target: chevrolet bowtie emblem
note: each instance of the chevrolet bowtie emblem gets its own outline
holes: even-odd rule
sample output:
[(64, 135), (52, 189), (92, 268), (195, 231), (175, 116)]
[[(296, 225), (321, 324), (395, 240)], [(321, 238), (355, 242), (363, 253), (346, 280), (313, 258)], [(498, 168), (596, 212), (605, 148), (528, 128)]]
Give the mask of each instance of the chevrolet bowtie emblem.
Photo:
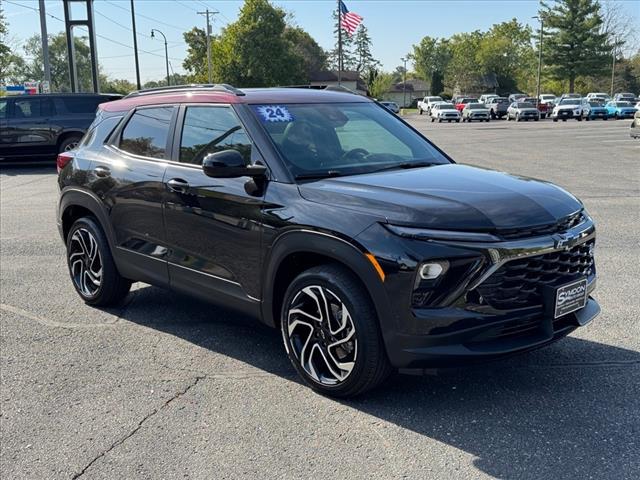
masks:
[(568, 235), (560, 234), (556, 234), (552, 237), (554, 241), (554, 249), (560, 249), (569, 250), (572, 244), (575, 240), (575, 238)]

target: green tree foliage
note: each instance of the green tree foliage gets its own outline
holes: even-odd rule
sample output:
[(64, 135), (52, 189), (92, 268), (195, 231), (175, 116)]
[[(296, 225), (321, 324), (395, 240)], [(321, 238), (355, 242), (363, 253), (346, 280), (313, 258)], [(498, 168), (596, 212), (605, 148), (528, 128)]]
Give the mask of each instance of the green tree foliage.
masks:
[(372, 82), (369, 86), (369, 91), (370, 95), (374, 98), (383, 98), (384, 94), (389, 91), (394, 82), (393, 75), (389, 73), (385, 73), (381, 72), (376, 75)]
[(238, 20), (224, 28), (220, 36), (212, 40), (212, 60), (214, 81), (232, 84), (241, 87), (252, 86), (259, 87), (302, 83), (306, 80), (304, 73), (304, 61), (293, 50), (290, 43), (285, 36), (286, 24), (284, 11), (271, 5), (267, 0), (247, 0), (241, 9)]
[(444, 91), (444, 76), (451, 58), (451, 53), (448, 40), (425, 36), (418, 45), (413, 45), (413, 52), (410, 57), (414, 62), (414, 66), (416, 73), (430, 84), (430, 93), (433, 95), (438, 95)]
[(371, 50), (372, 46), (372, 42), (365, 24), (361, 24), (358, 28), (354, 37), (354, 47), (353, 52), (355, 56), (357, 64), (356, 67), (356, 71), (363, 73), (367, 75), (370, 71), (374, 70), (380, 66), (380, 62), (374, 58)]
[[(349, 35), (343, 28), (342, 30), (342, 58), (343, 70), (355, 70), (357, 66), (357, 59), (354, 53), (354, 36)], [(338, 63), (339, 57), (338, 44), (339, 32), (341, 27), (339, 25), (337, 12), (334, 10), (332, 14), (334, 25), (334, 48), (328, 54), (328, 61), (330, 69), (338, 71), (339, 67)]]
[(285, 39), (290, 43), (290, 47), (295, 54), (302, 59), (305, 78), (308, 79), (311, 74), (322, 70), (326, 68), (327, 58), (327, 54), (313, 38), (310, 34), (299, 27), (294, 27), (288, 26), (285, 30), (284, 35)]
[(449, 41), (449, 47), (451, 54), (451, 58), (447, 66), (445, 77), (452, 88), (456, 88), (463, 92), (471, 91), (477, 83), (478, 77), (484, 73), (483, 68), (476, 56), (484, 37), (481, 31), (475, 31), (468, 33), (461, 33), (453, 35)]
[(540, 15), (544, 22), (545, 29), (544, 34), (543, 55), (551, 77), (560, 80), (568, 80), (569, 92), (574, 92), (576, 77), (604, 73), (608, 67), (607, 59), (611, 49), (607, 41), (608, 37), (607, 33), (602, 31), (603, 20), (600, 11), (600, 4), (594, 0), (559, 0), (550, 5), (542, 1)]
[(21, 70), (24, 68), (24, 59), (20, 56), (14, 53), (9, 43), (8, 34), (8, 25), (4, 16), (1, 4), (0, 6), (0, 83), (4, 83), (8, 84), (15, 83), (19, 79)]
[[(71, 91), (68, 63), (68, 57), (65, 32), (49, 35), (49, 56), (51, 71), (51, 91), (67, 92)], [(32, 59), (25, 62), (20, 74), (23, 81), (38, 81), (44, 79), (44, 65), (41, 38), (38, 34), (29, 38), (23, 46), (25, 56)], [(81, 37), (75, 36), (74, 43), (79, 91), (92, 91), (92, 83), (90, 53), (88, 42), (88, 37)]]
[(206, 54), (207, 52), (206, 33), (204, 29), (195, 27), (183, 34), (184, 39), (187, 46), (187, 54), (183, 62), (183, 66), (189, 74), (189, 81), (196, 83), (206, 83), (208, 80), (208, 70)]

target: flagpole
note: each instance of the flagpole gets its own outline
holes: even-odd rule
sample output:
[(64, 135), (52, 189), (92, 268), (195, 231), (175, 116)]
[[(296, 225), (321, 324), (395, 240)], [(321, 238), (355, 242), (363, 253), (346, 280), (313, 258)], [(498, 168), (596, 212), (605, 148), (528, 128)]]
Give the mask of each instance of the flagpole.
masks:
[(338, 85), (341, 85), (342, 67), (342, 36), (341, 29), (342, 31), (341, 24), (341, 0), (337, 0), (338, 12)]

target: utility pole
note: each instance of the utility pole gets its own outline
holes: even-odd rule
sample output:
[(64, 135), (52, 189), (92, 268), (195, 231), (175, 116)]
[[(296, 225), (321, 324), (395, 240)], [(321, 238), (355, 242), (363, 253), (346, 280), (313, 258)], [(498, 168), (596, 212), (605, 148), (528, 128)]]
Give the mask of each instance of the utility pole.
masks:
[(50, 85), (51, 79), (51, 75), (49, 54), (48, 45), (48, 37), (46, 21), (45, 0), (39, 0), (39, 12), (40, 16), (41, 36), (42, 48), (43, 54), (44, 74), (44, 78)]
[(406, 108), (406, 75), (407, 71), (406, 69), (407, 57), (401, 58), (401, 62), (402, 61), (404, 66), (403, 67), (403, 108)]
[(534, 16), (533, 19), (539, 19), (540, 23), (540, 35), (538, 49), (539, 47), (539, 54), (537, 76), (537, 85), (536, 104), (536, 108), (540, 107), (539, 106), (540, 98), (540, 90), (542, 57), (543, 32), (543, 27), (544, 25), (542, 17)]
[(151, 38), (154, 38), (154, 33), (156, 32), (162, 35), (164, 39), (165, 52), (166, 72), (167, 86), (170, 86), (169, 62), (168, 57), (168, 52), (167, 41), (166, 37), (162, 31), (156, 29), (152, 29), (151, 32)]
[(208, 83), (213, 84), (212, 77), (211, 48), (211, 31), (210, 16), (212, 17), (219, 12), (215, 10), (212, 11), (207, 8), (204, 12), (197, 12), (198, 14), (206, 16), (206, 28), (207, 56), (208, 78)]
[(133, 37), (134, 55), (135, 61), (136, 77), (137, 89), (139, 90), (142, 88), (140, 79), (139, 60), (138, 53), (137, 40), (136, 25), (135, 21), (134, 4), (134, 0), (131, 0), (131, 11), (132, 23)]
[(342, 57), (342, 32), (341, 19), (342, 15), (341, 8), (341, 0), (338, 0), (338, 73), (337, 77), (339, 86), (341, 85), (342, 71), (343, 66)]
[(612, 100), (613, 99), (614, 93), (615, 68), (616, 60), (616, 43), (617, 43), (614, 39), (614, 44), (612, 50), (613, 53), (612, 58), (612, 62), (611, 83), (611, 90), (610, 94)]

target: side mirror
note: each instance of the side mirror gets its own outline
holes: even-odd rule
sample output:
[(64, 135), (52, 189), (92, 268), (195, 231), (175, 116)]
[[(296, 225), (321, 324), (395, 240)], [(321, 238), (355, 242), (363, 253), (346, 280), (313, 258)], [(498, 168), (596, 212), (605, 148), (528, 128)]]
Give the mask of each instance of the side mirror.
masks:
[(246, 165), (243, 157), (238, 151), (229, 149), (209, 154), (204, 158), (202, 165), (203, 172), (209, 177), (218, 178), (233, 178), (247, 176), (254, 177), (262, 177), (266, 175), (267, 168), (263, 165), (256, 164), (254, 165)]

